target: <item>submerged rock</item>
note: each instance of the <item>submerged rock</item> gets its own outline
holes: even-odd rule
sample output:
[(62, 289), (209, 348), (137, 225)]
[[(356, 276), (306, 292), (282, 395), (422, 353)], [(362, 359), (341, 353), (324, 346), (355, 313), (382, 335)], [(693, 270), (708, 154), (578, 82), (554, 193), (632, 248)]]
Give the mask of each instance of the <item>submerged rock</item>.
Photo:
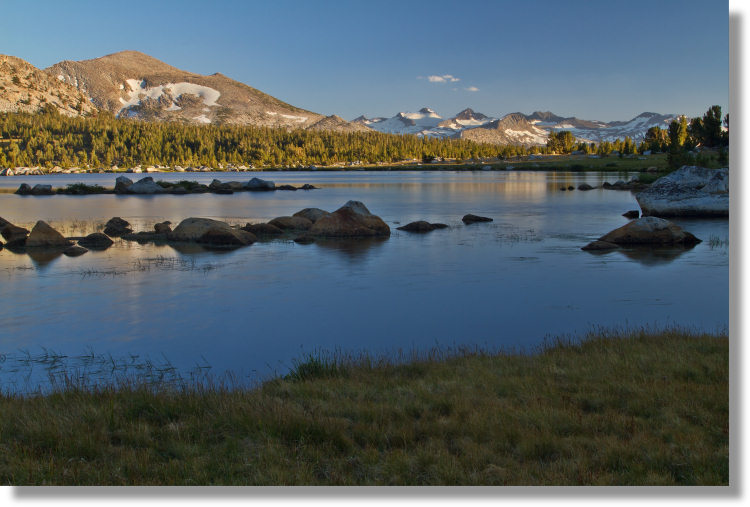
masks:
[(628, 245), (683, 246), (692, 246), (702, 241), (692, 234), (684, 230), (672, 222), (656, 217), (644, 217), (633, 221), (599, 238), (600, 241), (616, 244), (622, 246)]
[(423, 233), (447, 227), (447, 224), (436, 224), (430, 223), (426, 221), (415, 221), (402, 226), (396, 229), (410, 232)]
[(334, 212), (320, 218), (315, 222), (310, 230), (310, 235), (325, 237), (361, 237), (390, 236), (390, 228), (381, 218), (371, 213), (364, 204), (358, 201), (349, 201), (340, 208)]
[(203, 233), (196, 241), (197, 243), (217, 248), (235, 248), (249, 245), (255, 242), (257, 239), (252, 233), (239, 229), (226, 228), (222, 227), (212, 227)]
[(44, 221), (37, 221), (26, 240), (25, 247), (30, 248), (68, 247), (72, 245), (71, 241), (67, 239), (61, 234)]
[(83, 247), (77, 245), (73, 245), (63, 250), (63, 254), (69, 257), (77, 257), (84, 254), (88, 252), (89, 250)]
[(644, 216), (658, 216), (665, 217), (682, 216), (705, 217), (723, 217), (729, 215), (729, 174), (728, 169), (713, 170), (695, 166), (684, 166), (678, 170), (658, 179), (647, 189), (635, 196)]
[(617, 249), (620, 248), (617, 244), (609, 242), (604, 241), (596, 240), (581, 248), (582, 250), (589, 251), (596, 251)]
[(315, 242), (315, 238), (313, 236), (307, 235), (297, 236), (293, 241), (296, 243), (305, 245), (307, 244), (311, 244)]
[(116, 237), (131, 233), (133, 232), (129, 222), (119, 217), (114, 217), (105, 224), (104, 233), (105, 234), (111, 237)]
[(462, 219), (463, 222), (468, 225), (469, 224), (480, 222), (492, 222), (493, 220), (492, 218), (474, 215), (475, 214), (466, 214)]

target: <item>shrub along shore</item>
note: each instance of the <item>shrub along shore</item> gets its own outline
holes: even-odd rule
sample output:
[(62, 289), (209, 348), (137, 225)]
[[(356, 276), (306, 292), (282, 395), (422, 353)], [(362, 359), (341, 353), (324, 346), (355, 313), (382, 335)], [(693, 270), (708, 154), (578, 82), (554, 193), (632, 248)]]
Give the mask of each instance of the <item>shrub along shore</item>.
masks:
[(267, 381), (254, 388), (234, 388), (226, 383), (149, 387), (126, 381), (93, 389), (68, 386), (50, 394), (0, 396), (0, 482), (13, 485), (264, 485), (318, 484), (341, 485), (729, 485), (728, 337), (724, 334), (700, 334), (671, 329), (663, 331), (597, 332), (580, 340), (556, 340), (529, 354), (472, 350), (440, 351), (393, 360), (359, 356), (314, 354), (296, 361), (290, 374)]

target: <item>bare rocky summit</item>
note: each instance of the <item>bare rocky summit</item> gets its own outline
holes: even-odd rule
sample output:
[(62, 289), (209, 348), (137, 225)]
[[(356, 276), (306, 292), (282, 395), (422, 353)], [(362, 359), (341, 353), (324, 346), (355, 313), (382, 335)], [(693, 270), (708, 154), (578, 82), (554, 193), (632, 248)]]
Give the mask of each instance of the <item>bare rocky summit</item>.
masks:
[(178, 69), (148, 55), (135, 51), (123, 51), (94, 59), (81, 61), (62, 61), (45, 70), (48, 74), (87, 93), (95, 105), (120, 117), (128, 117), (146, 120), (175, 121), (190, 123), (250, 125), (289, 128), (307, 128), (323, 119), (322, 115), (290, 105), (256, 89), (217, 73), (207, 76)]
[(61, 114), (68, 116), (78, 116), (92, 113), (97, 110), (85, 94), (71, 85), (53, 77), (21, 59), (13, 56), (0, 55), (0, 112), (18, 112), (35, 113), (47, 107), (53, 107)]
[(549, 136), (548, 132), (530, 123), (522, 113), (511, 113), (501, 119), (493, 121), (483, 126), (474, 128), (469, 128), (461, 131), (460, 137), (463, 139), (468, 139), (476, 142), (498, 144), (535, 145), (545, 144)]

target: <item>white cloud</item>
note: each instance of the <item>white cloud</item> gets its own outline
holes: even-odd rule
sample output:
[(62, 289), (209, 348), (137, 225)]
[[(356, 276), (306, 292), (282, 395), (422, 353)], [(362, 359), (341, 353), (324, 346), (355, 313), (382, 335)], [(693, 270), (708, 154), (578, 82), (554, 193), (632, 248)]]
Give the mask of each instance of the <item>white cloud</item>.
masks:
[(467, 91), (472, 92), (478, 92), (479, 90), (480, 89), (474, 86), (470, 86), (464, 89)]
[(460, 81), (460, 79), (454, 76), (449, 74), (443, 75), (433, 75), (427, 76), (428, 81), (434, 83), (455, 82)]

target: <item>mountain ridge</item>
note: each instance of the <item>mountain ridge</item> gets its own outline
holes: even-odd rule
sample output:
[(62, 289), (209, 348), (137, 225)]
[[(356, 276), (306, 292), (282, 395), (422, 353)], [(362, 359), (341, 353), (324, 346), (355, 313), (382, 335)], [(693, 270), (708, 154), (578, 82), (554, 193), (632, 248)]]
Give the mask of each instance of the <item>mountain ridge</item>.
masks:
[[(576, 117), (563, 117), (549, 111), (535, 111), (530, 114), (516, 112), (507, 114), (501, 118), (494, 118), (477, 112), (470, 108), (466, 108), (450, 118), (443, 119), (431, 108), (422, 108), (419, 113), (400, 112), (392, 118), (377, 118), (369, 119), (364, 114), (352, 121), (365, 125), (377, 131), (386, 133), (469, 139), (497, 144), (545, 145), (551, 131), (570, 130), (579, 141), (588, 142), (602, 142), (629, 137), (635, 141), (643, 140), (649, 127), (656, 126), (666, 129), (670, 121), (679, 117), (673, 114), (663, 114), (644, 112), (629, 120), (606, 122), (580, 119)], [(433, 121), (426, 121), (422, 112), (429, 109), (431, 120), (440, 119), (435, 126)]]

